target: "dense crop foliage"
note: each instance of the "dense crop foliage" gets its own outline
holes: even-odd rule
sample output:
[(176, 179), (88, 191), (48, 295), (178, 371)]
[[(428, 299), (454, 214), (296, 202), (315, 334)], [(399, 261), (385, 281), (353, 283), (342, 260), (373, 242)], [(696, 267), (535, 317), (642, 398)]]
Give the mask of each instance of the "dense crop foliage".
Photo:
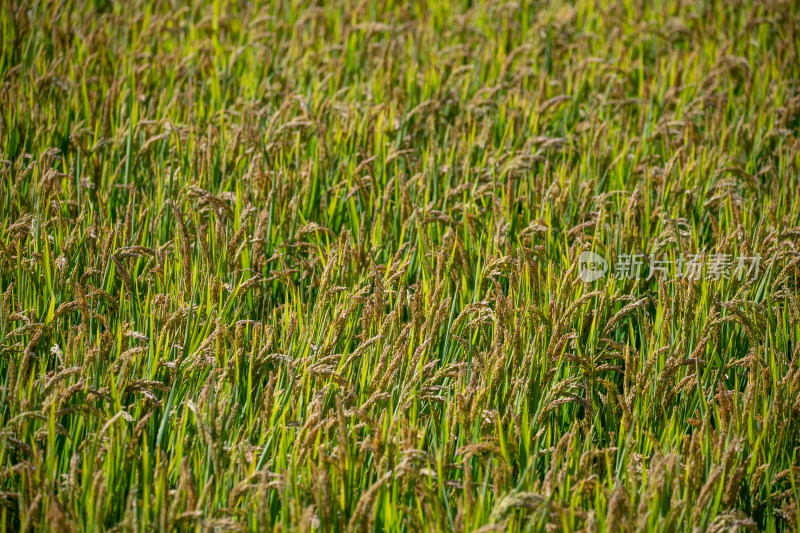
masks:
[[(0, 2), (0, 531), (454, 530), (719, 531), (730, 529), (797, 530), (800, 513), (800, 251), (800, 5), (796, 2), (599, 2), (398, 2), (378, 0), (310, 5), (303, 2), (120, 2)], [(610, 270), (596, 281), (584, 282), (579, 257), (590, 250), (606, 259)], [(642, 275), (613, 275), (633, 259), (642, 263)], [(692, 256), (703, 266), (696, 276), (679, 276)]]

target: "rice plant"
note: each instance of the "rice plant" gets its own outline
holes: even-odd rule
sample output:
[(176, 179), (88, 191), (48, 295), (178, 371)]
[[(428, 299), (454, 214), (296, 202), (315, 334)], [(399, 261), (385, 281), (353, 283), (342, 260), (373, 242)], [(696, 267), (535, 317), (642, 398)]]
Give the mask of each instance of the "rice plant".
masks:
[(648, 1), (501, 2), (494, 0), (194, 1), (10, 0), (0, 10), (0, 531), (797, 531), (800, 526), (800, 38), (800, 4), (791, 0), (714, 2)]

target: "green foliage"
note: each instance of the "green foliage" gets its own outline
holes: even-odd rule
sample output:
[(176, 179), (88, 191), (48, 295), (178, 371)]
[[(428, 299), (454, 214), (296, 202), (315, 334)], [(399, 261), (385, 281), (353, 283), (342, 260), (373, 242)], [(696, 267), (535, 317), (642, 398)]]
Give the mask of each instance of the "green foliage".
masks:
[[(0, 531), (442, 530), (583, 531), (797, 530), (800, 516), (800, 302), (798, 292), (800, 229), (800, 4), (793, 2), (491, 2), (235, 2), (65, 2), (0, 4)], [(755, 277), (679, 279), (674, 271), (638, 279), (580, 280), (577, 257), (590, 249), (615, 265), (628, 253), (650, 258), (761, 257)]]

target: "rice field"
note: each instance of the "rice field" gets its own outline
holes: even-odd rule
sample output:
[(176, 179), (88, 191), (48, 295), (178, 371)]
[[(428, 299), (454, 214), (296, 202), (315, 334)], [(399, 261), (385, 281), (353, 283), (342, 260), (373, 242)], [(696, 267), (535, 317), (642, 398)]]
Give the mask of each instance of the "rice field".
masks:
[(0, 8), (0, 531), (196, 531), (586, 531), (799, 531), (800, 507), (800, 4), (791, 0), (756, 2), (411, 0), (275, 1), (9, 1)]

